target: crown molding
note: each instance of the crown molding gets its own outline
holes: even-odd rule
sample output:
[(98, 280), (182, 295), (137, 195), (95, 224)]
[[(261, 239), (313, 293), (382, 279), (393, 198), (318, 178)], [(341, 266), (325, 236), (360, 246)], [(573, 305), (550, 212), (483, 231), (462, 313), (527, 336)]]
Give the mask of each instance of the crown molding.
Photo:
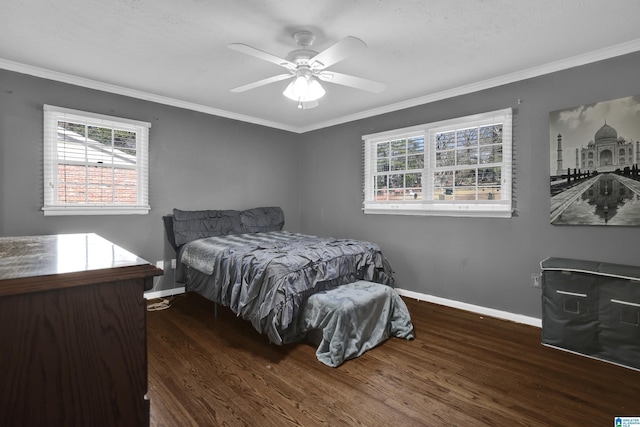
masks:
[(640, 51), (640, 38), (631, 41), (553, 62), (503, 75), (419, 97), (350, 115), (298, 129), (299, 133), (303, 133), (362, 119), (408, 108), (479, 91), (532, 78), (623, 55)]
[(139, 99), (255, 124), (300, 134), (396, 111), (441, 100), (471, 93), (583, 65), (635, 52), (640, 51), (640, 38), (631, 41), (553, 62), (492, 78), (395, 103), (303, 127), (298, 127), (231, 112), (199, 104), (184, 101), (151, 93), (32, 66), (0, 58), (0, 68), (42, 78)]
[(125, 96), (171, 106), (204, 113), (283, 130), (296, 133), (298, 128), (287, 125), (250, 116), (235, 113), (203, 105), (172, 98), (108, 83), (103, 82), (32, 66), (0, 58), (0, 69), (3, 69), (46, 79), (92, 89)]

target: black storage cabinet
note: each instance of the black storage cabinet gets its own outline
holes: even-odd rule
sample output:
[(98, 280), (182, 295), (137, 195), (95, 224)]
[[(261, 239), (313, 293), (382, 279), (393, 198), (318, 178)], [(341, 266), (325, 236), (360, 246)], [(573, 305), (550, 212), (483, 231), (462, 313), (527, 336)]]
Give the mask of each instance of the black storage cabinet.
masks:
[(542, 344), (582, 354), (640, 370), (640, 267), (563, 258), (547, 258), (541, 262), (542, 273)]

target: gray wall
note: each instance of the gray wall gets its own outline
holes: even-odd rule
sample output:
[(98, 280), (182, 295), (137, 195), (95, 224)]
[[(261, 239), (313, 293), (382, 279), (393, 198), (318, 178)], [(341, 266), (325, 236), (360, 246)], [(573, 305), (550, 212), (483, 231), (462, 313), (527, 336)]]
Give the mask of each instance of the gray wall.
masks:
[[(302, 136), (301, 229), (307, 233), (368, 239), (379, 244), (395, 269), (398, 287), (421, 293), (533, 317), (540, 318), (540, 291), (529, 286), (531, 274), (539, 272), (539, 262), (549, 256), (574, 258), (640, 265), (636, 244), (640, 237), (640, 228), (618, 227), (553, 226), (549, 224), (549, 166), (550, 144), (548, 115), (550, 111), (590, 103), (640, 94), (640, 52), (621, 57), (467, 95), (457, 97), (309, 133)], [(499, 109), (514, 108), (514, 196), (516, 215), (510, 219), (424, 217), (363, 214), (361, 210), (362, 192), (362, 135)]]
[[(263, 205), (282, 205), (286, 216), (285, 229), (313, 234), (366, 239), (378, 243), (394, 267), (399, 288), (529, 316), (540, 317), (540, 291), (530, 287), (530, 275), (539, 271), (539, 261), (548, 256), (567, 257), (640, 265), (634, 245), (640, 236), (639, 228), (550, 226), (549, 221), (549, 112), (578, 105), (640, 94), (640, 52), (492, 89), (299, 135), (0, 70), (0, 236), (79, 232), (96, 232), (152, 262), (171, 259), (160, 218), (175, 207), (186, 209), (213, 208), (241, 209)], [(514, 108), (514, 195), (516, 214), (512, 219), (451, 218), (371, 215), (362, 214), (362, 135), (508, 107)], [(44, 103), (151, 122), (151, 214), (146, 216), (44, 217), (42, 213), (42, 107)], [(171, 287), (172, 277), (165, 277), (155, 290)]]
[[(298, 160), (300, 156), (299, 135), (200, 113), (0, 70), (0, 236), (87, 232), (95, 232), (151, 262), (168, 261), (175, 256), (165, 239), (161, 217), (175, 209), (242, 209), (260, 206), (281, 206), (285, 212), (286, 228), (292, 231), (299, 231), (299, 207)], [(151, 122), (150, 137), (150, 199), (151, 211), (149, 215), (44, 217), (41, 209), (43, 202), (43, 168), (42, 164), (43, 104), (48, 104)], [(165, 276), (158, 281), (154, 290), (173, 288), (173, 276), (168, 269)]]

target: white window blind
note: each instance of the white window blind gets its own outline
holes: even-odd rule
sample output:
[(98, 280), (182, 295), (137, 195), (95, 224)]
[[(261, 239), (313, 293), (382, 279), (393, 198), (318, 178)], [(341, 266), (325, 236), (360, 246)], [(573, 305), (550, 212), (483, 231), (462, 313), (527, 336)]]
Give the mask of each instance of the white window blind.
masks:
[(43, 210), (45, 215), (64, 215), (147, 214), (150, 208), (148, 202), (148, 147), (150, 123), (51, 106), (44, 104), (44, 203)]
[(506, 217), (512, 216), (512, 113), (511, 108), (364, 136), (364, 194), (363, 211), (368, 214), (398, 214), (421, 215)]

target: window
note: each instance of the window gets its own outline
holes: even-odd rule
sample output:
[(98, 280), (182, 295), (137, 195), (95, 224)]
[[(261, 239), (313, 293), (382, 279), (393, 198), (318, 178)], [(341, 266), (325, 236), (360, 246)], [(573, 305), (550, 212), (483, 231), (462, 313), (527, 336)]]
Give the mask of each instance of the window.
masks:
[(150, 123), (136, 121), (44, 105), (44, 203), (43, 210), (45, 215), (70, 215), (147, 214), (150, 208), (148, 204), (148, 139)]
[(497, 111), (363, 136), (364, 144), (364, 212), (368, 214), (399, 214), (422, 215), (508, 217), (512, 214), (511, 188), (512, 170), (512, 109)]

